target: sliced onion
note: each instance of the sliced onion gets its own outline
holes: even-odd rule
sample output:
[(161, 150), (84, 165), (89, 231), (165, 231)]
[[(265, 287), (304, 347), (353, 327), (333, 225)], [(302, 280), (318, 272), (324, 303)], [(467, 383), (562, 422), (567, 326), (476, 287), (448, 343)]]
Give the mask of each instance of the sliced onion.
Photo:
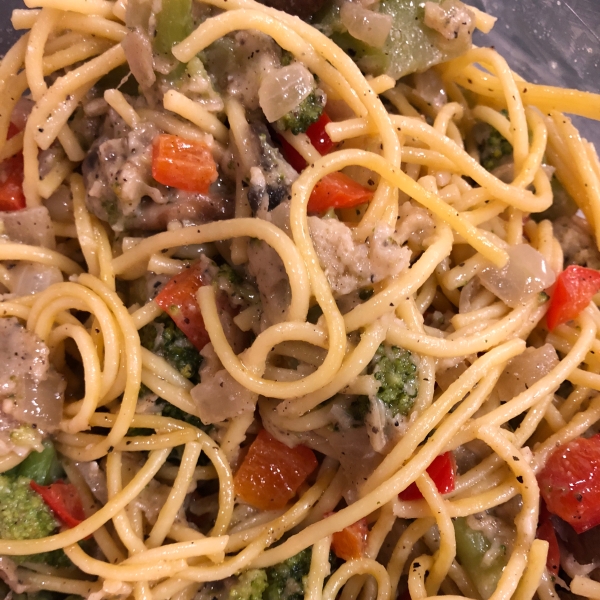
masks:
[(46, 207), (52, 220), (60, 222), (69, 222), (73, 220), (73, 206), (71, 193), (69, 189), (66, 185), (61, 185), (45, 202)]
[(133, 75), (142, 88), (150, 88), (156, 80), (156, 75), (154, 71), (154, 67), (152, 47), (150, 40), (147, 35), (138, 30), (130, 31), (121, 42), (129, 66)]
[(502, 269), (491, 266), (484, 269), (479, 275), (482, 285), (511, 307), (516, 307), (534, 294), (545, 290), (555, 282), (556, 276), (542, 255), (526, 243), (510, 247), (507, 251), (509, 255), (509, 263)]
[(46, 207), (41, 206), (12, 212), (0, 212), (0, 219), (4, 224), (4, 232), (12, 241), (16, 241), (25, 244), (45, 247), (51, 249), (55, 249), (56, 245), (53, 228), (49, 213)]
[(432, 69), (429, 69), (424, 72), (414, 74), (415, 88), (418, 95), (435, 108), (439, 110), (447, 103), (447, 94), (444, 88), (444, 84), (438, 72)]
[(363, 7), (360, 3), (346, 2), (342, 6), (340, 12), (340, 18), (342, 23), (347, 29), (351, 36), (373, 47), (380, 48), (384, 45), (389, 35), (393, 21), (392, 16), (376, 12)]
[(268, 73), (261, 83), (258, 94), (259, 98), (259, 103), (268, 121), (274, 122), (296, 108), (314, 90), (314, 79), (309, 70), (299, 63), (293, 63), (280, 69), (274, 70)]
[(41, 292), (47, 289), (50, 285), (63, 282), (63, 277), (61, 271), (57, 267), (24, 261), (19, 263), (10, 271), (11, 279), (11, 292), (19, 296), (24, 296)]
[(66, 384), (62, 376), (54, 371), (50, 371), (46, 379), (37, 382), (32, 378), (25, 376), (22, 389), (23, 395), (16, 399), (11, 415), (22, 422), (32, 424), (45, 431), (51, 431), (57, 428), (62, 417), (64, 393)]
[(546, 344), (538, 349), (529, 348), (509, 362), (499, 379), (496, 388), (500, 401), (505, 402), (528, 389), (535, 383), (550, 372), (559, 362), (555, 348), (550, 344)]

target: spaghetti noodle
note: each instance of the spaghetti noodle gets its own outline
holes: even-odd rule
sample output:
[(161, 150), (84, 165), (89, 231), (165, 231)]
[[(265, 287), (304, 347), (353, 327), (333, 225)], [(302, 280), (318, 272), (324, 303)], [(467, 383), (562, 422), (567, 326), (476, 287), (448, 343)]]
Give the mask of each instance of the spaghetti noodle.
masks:
[[(161, 7), (144, 0), (27, 0), (28, 9), (13, 12), (13, 26), (25, 32), (0, 63), (0, 188), (2, 317), (0, 455), (0, 571), (7, 593), (162, 600), (307, 598), (311, 600), (467, 597), (476, 599), (553, 598), (562, 587), (589, 598), (600, 598), (593, 572), (600, 558), (577, 555), (573, 541), (585, 528), (540, 501), (555, 448), (589, 438), (598, 429), (600, 381), (597, 294), (600, 263), (600, 166), (594, 146), (581, 137), (563, 112), (598, 118), (600, 95), (525, 83), (493, 49), (470, 47), (472, 26), (489, 31), (494, 19), (459, 2), (427, 2), (414, 19), (433, 50), (414, 47), (416, 66), (407, 73), (377, 46), (371, 26), (393, 44), (397, 14), (367, 3), (333, 3), (333, 22), (324, 9), (312, 23), (250, 0), (163, 0)], [(369, 24), (363, 29), (348, 17), (357, 11)], [(29, 501), (28, 509), (9, 499), (14, 492)]]

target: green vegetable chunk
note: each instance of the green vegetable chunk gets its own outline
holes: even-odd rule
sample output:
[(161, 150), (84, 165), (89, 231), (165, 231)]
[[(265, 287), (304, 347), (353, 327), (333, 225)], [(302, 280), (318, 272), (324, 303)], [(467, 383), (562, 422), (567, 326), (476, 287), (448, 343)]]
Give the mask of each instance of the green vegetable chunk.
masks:
[(461, 517), (453, 519), (456, 538), (457, 558), (477, 588), (484, 600), (490, 597), (496, 588), (507, 561), (506, 553), (498, 554), (488, 562), (484, 561), (485, 553), (490, 549), (491, 544), (481, 531), (473, 530), (468, 524), (466, 518)]
[(40, 496), (33, 491), (30, 486), (30, 479), (25, 477), (12, 477), (0, 474), (0, 538), (4, 539), (25, 540), (46, 537), (56, 529), (57, 524), (52, 513)]
[(417, 367), (412, 359), (412, 354), (408, 351), (395, 346), (380, 345), (370, 365), (369, 370), (381, 385), (376, 397), (383, 402), (391, 411), (394, 415), (399, 414), (406, 416), (410, 411), (418, 392)]
[[(424, 3), (411, 0), (381, 0), (377, 12), (392, 16), (392, 27), (385, 43), (381, 48), (375, 48), (351, 36), (342, 24), (340, 18), (340, 4), (332, 2), (327, 9), (317, 16), (315, 26), (329, 36), (353, 58), (363, 72), (376, 76), (386, 74), (396, 79), (418, 71), (423, 71), (432, 66), (460, 55), (469, 47), (462, 43), (449, 43), (436, 31), (424, 24)], [(433, 0), (437, 5), (443, 0)]]
[(198, 373), (202, 358), (198, 351), (167, 314), (160, 316), (153, 322), (145, 326), (140, 332), (140, 339), (142, 346), (161, 356), (184, 376), (195, 383), (199, 382)]
[(306, 549), (284, 561), (266, 569), (267, 583), (267, 587), (263, 595), (263, 600), (302, 600), (304, 597), (304, 590), (307, 576), (310, 570), (311, 557), (312, 555), (311, 549)]
[(314, 91), (300, 103), (298, 107), (288, 113), (278, 120), (276, 124), (278, 129), (282, 131), (290, 130), (293, 135), (297, 135), (301, 133), (305, 133), (312, 124), (319, 120), (323, 111), (324, 105), (322, 95)]
[(481, 165), (488, 171), (492, 171), (506, 162), (506, 157), (511, 156), (513, 152), (512, 145), (495, 129), (490, 126), (490, 130), (489, 134), (479, 146), (480, 158)]
[(156, 50), (161, 53), (170, 56), (172, 47), (187, 37), (194, 30), (194, 24), (192, 18), (192, 0), (162, 0), (162, 10), (156, 16), (156, 35), (154, 41)]
[(540, 213), (532, 213), (531, 218), (537, 222), (547, 219), (553, 221), (561, 217), (572, 217), (578, 211), (578, 206), (554, 174), (551, 180), (551, 185), (553, 196), (553, 201), (551, 207)]
[(45, 449), (41, 452), (31, 452), (15, 469), (11, 470), (11, 474), (18, 476), (25, 477), (34, 481), (40, 485), (49, 485), (61, 477), (63, 472), (62, 468), (58, 460), (57, 453), (51, 441), (47, 440), (43, 443)]
[(267, 576), (265, 570), (261, 569), (256, 569), (242, 573), (237, 583), (229, 590), (229, 600), (262, 600), (263, 594), (267, 587)]

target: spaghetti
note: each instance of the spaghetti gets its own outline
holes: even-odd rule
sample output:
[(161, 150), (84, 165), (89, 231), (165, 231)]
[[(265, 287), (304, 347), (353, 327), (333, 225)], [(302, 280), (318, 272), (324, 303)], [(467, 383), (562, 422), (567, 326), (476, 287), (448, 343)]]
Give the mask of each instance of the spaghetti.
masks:
[[(162, 8), (141, 0), (27, 0), (28, 9), (13, 12), (13, 26), (25, 32), (0, 63), (0, 154), (7, 182), (22, 163), (23, 183), (9, 198), (0, 182), (2, 321), (7, 377), (0, 392), (0, 488), (17, 487), (32, 504), (23, 520), (47, 511), (52, 525), (40, 534), (2, 524), (13, 504), (0, 505), (0, 572), (9, 592), (164, 600), (290, 598), (325, 600), (458, 597), (552, 599), (561, 586), (588, 598), (600, 597), (592, 572), (600, 558), (582, 561), (570, 547), (566, 517), (540, 507), (540, 486), (556, 447), (590, 437), (600, 416), (600, 364), (598, 360), (600, 315), (592, 297), (600, 285), (585, 269), (589, 295), (558, 304), (571, 265), (600, 269), (600, 165), (594, 148), (562, 112), (598, 118), (600, 95), (525, 83), (493, 49), (457, 45), (468, 23), (488, 32), (494, 19), (459, 2), (431, 2), (415, 17), (438, 57), (407, 73), (377, 67), (366, 30), (356, 30), (346, 15), (357, 10), (393, 40), (393, 17), (357, 2), (334, 4), (335, 21), (308, 22), (251, 0), (163, 0)], [(465, 21), (449, 37), (444, 29), (456, 14)], [(307, 110), (317, 111), (308, 126), (298, 125)], [(444, 25), (432, 19), (436, 10), (446, 11)]]

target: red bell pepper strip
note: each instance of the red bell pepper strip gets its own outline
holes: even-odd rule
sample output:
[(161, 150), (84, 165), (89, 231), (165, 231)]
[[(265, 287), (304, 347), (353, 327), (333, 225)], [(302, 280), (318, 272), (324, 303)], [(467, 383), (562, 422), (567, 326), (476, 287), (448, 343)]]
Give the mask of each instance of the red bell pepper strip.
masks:
[[(327, 133), (324, 127), (332, 121), (324, 111), (320, 118), (307, 129), (306, 134), (317, 151), (322, 155), (329, 153), (335, 145)], [(277, 135), (282, 147), (282, 152), (287, 161), (297, 172), (301, 172), (307, 165), (303, 157), (287, 142), (283, 136)]]
[(338, 532), (333, 533), (332, 538), (332, 549), (338, 558), (347, 561), (362, 558), (366, 552), (368, 531), (368, 524), (365, 517), (360, 520)]
[(153, 142), (152, 167), (152, 175), (156, 181), (165, 185), (187, 191), (199, 193), (206, 193), (212, 183), (216, 181), (218, 175), (216, 165), (209, 147), (202, 142), (187, 140), (174, 135), (162, 134), (156, 137)]
[[(23, 190), (24, 167), (22, 154), (21, 152), (0, 163), (0, 211), (13, 211), (25, 208), (26, 202)], [(7, 139), (11, 138), (19, 132), (19, 128), (11, 122), (8, 130)]]
[(317, 183), (312, 192), (308, 202), (308, 212), (317, 213), (324, 212), (331, 208), (352, 208), (368, 202), (372, 199), (373, 195), (372, 191), (364, 187), (345, 174), (340, 172), (334, 172), (325, 176)]
[[(454, 490), (455, 486), (455, 481), (456, 465), (454, 457), (450, 451), (438, 456), (437, 456), (426, 470), (428, 474), (435, 484), (439, 493), (444, 494), (448, 493)], [(399, 494), (399, 498), (404, 501), (418, 500), (423, 497), (416, 484), (417, 483), (413, 483)]]
[(75, 527), (85, 520), (85, 516), (81, 500), (76, 487), (72, 484), (61, 481), (60, 480), (48, 486), (43, 486), (38, 484), (32, 480), (30, 484), (31, 489), (40, 495), (46, 504), (53, 512), (57, 518), (70, 528)]
[(547, 571), (553, 575), (557, 576), (560, 568), (560, 550), (556, 533), (550, 518), (550, 513), (542, 500), (540, 511), (539, 524), (536, 535), (536, 538), (547, 541), (549, 545), (547, 557)]
[(173, 320), (177, 326), (197, 349), (201, 350), (209, 341), (209, 337), (205, 327), (199, 306), (196, 299), (196, 294), (199, 288), (208, 283), (201, 262), (196, 262), (168, 281), (154, 300)]
[(248, 452), (234, 477), (234, 487), (239, 498), (248, 503), (262, 510), (281, 509), (293, 498), (300, 486), (314, 470), (318, 464), (315, 454), (311, 449), (301, 445), (291, 448), (276, 439), (263, 428), (250, 446)]
[(590, 302), (595, 294), (600, 291), (600, 271), (575, 265), (570, 265), (558, 276), (546, 316), (546, 320), (549, 330), (553, 330), (557, 326), (577, 317)]
[(577, 533), (582, 533), (600, 524), (600, 433), (590, 438), (577, 438), (557, 448), (549, 457), (537, 477), (541, 494), (550, 513), (558, 516), (570, 524)]

